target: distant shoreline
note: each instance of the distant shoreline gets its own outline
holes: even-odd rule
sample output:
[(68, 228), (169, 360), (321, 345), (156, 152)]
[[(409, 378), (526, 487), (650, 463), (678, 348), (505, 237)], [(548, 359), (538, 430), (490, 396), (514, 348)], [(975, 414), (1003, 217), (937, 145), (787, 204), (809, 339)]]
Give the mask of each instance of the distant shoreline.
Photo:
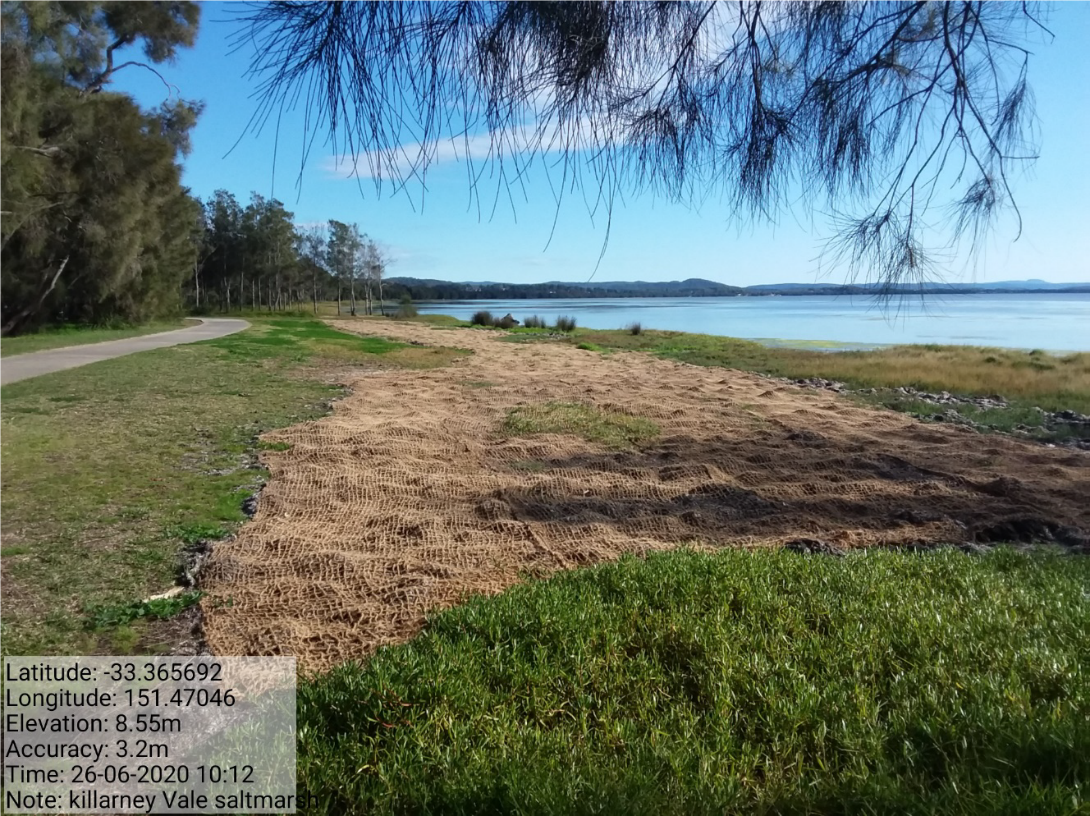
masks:
[(579, 294), (547, 294), (524, 295), (514, 292), (501, 296), (487, 296), (414, 299), (419, 304), (436, 303), (525, 300), (622, 299), (683, 298), (780, 297), (841, 297), (848, 295), (871, 297), (899, 296), (972, 295), (1057, 295), (1090, 294), (1090, 287), (1073, 289), (1053, 290), (1015, 290), (1007, 289), (985, 290), (945, 290), (939, 289), (917, 290), (900, 290), (888, 292), (858, 289), (806, 291), (751, 292), (723, 294), (668, 294), (637, 292), (627, 293), (607, 293), (590, 290)]
[(667, 282), (615, 281), (512, 283), (489, 281), (458, 282), (395, 276), (386, 281), (386, 296), (395, 301), (407, 296), (416, 302), (503, 300), (678, 298), (775, 297), (835, 297), (848, 296), (890, 298), (962, 295), (1090, 295), (1090, 282), (1056, 283), (1036, 279), (992, 282), (883, 286), (875, 284), (787, 283), (763, 284), (741, 287), (698, 278)]

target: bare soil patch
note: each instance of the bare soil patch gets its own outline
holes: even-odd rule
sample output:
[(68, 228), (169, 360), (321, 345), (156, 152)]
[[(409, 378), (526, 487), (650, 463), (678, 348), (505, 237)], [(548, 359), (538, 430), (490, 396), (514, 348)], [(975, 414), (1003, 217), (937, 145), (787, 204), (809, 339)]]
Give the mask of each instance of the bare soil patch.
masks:
[[(1090, 521), (1090, 455), (929, 424), (892, 412), (859, 407), (838, 396), (731, 370), (698, 367), (626, 352), (605, 356), (564, 346), (507, 344), (493, 331), (435, 329), (413, 323), (330, 321), (337, 328), (410, 342), (451, 344), (477, 352), (440, 369), (349, 373), (352, 394), (336, 404), (332, 416), (268, 434), (264, 438), (291, 448), (262, 454), (271, 474), (254, 519), (237, 537), (216, 547), (203, 578), (205, 633), (211, 651), (221, 654), (296, 654), (307, 669), (321, 670), (413, 636), (430, 612), (456, 603), (467, 593), (498, 593), (523, 577), (672, 547), (775, 546), (806, 538), (844, 549), (863, 546), (992, 541), (1002, 531), (1085, 547)], [(622, 450), (562, 432), (513, 437), (504, 426), (509, 412), (553, 403), (578, 404), (655, 423), (659, 434)]]

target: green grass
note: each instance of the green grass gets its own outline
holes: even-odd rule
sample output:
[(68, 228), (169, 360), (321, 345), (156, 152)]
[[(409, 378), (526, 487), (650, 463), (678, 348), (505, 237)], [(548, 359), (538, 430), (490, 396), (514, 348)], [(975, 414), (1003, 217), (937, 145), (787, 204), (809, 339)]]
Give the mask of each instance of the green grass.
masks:
[(464, 352), (411, 346), (336, 332), (314, 319), (256, 319), (252, 329), (217, 340), (147, 352), (3, 386), (2, 489), (0, 504), (4, 522), (2, 648), (4, 654), (78, 654), (99, 651), (103, 641), (85, 628), (86, 610), (122, 606), (165, 590), (174, 582), (180, 548), (191, 542), (224, 535), (245, 519), (240, 505), (263, 481), (267, 473), (253, 465), (260, 448), (281, 449), (257, 442), (259, 433), (324, 415), (330, 399), (342, 391), (312, 376), (316, 370), (344, 365), (435, 365), (458, 357)]
[(419, 314), (414, 317), (409, 319), (413, 322), (419, 322), (438, 327), (468, 327), (471, 323), (459, 319), (451, 315), (439, 314)]
[(147, 618), (162, 619), (169, 619), (199, 602), (203, 594), (198, 591), (187, 591), (170, 597), (131, 602), (126, 604), (109, 605), (97, 607), (88, 610), (88, 616), (85, 626), (94, 631), (127, 625), (135, 620)]
[[(894, 394), (857, 395), (862, 401), (895, 409), (934, 414), (953, 407), (966, 417), (1006, 432), (1021, 424), (1040, 428), (1043, 419), (1033, 408), (1090, 413), (1090, 353), (1074, 353), (1061, 356), (982, 347), (929, 345), (893, 346), (870, 350), (820, 351), (812, 349), (776, 347), (753, 341), (719, 336), (645, 330), (637, 336), (626, 330), (615, 331), (580, 329), (569, 335), (560, 336), (516, 330), (506, 339), (511, 342), (560, 342), (591, 350), (633, 350), (703, 366), (720, 366), (792, 378), (817, 377), (841, 381), (855, 389), (895, 389), (904, 385), (931, 392), (945, 391), (968, 396), (1003, 395), (1011, 404), (1006, 408), (984, 412), (969, 406), (934, 406)], [(1043, 435), (1053, 439), (1086, 433), (1085, 429), (1058, 427)]]
[(37, 333), (5, 338), (0, 343), (0, 357), (9, 356), (65, 347), (96, 343), (140, 336), (183, 328), (191, 323), (182, 319), (153, 322), (139, 326), (131, 326), (116, 328), (90, 328), (78, 326), (65, 326), (45, 329)]
[(548, 464), (542, 460), (534, 459), (527, 459), (523, 460), (517, 460), (510, 463), (510, 467), (515, 470), (525, 472), (536, 473), (545, 472), (548, 468)]
[(526, 584), (436, 615), (417, 640), (381, 651), (365, 666), (346, 665), (299, 687), (299, 788), (319, 798), (315, 813), (523, 813), (1060, 814), (1086, 812), (1090, 751), (1090, 560), (1057, 554), (998, 551), (975, 557), (949, 549), (922, 554), (875, 550), (840, 559), (780, 552), (663, 553)]
[(658, 426), (649, 420), (580, 403), (547, 402), (540, 404), (519, 407), (511, 410), (504, 419), (503, 430), (506, 434), (518, 436), (546, 433), (571, 434), (615, 448), (629, 447), (655, 437), (659, 432)]

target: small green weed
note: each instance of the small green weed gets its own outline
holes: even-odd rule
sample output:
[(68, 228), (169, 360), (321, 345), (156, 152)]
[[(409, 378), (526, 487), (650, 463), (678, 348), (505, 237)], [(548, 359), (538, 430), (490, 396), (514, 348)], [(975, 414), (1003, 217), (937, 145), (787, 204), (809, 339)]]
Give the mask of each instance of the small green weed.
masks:
[(155, 619), (169, 619), (197, 603), (203, 596), (202, 592), (194, 590), (177, 594), (170, 597), (115, 605), (105, 605), (92, 608), (87, 613), (86, 628), (95, 631), (124, 626), (135, 620), (148, 618)]

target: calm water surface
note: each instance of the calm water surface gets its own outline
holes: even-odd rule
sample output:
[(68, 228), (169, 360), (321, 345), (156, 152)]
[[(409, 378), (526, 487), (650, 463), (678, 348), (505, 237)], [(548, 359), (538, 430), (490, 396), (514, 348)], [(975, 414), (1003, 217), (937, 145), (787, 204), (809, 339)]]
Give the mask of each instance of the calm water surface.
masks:
[(476, 310), (487, 309), (498, 317), (510, 312), (520, 321), (535, 313), (551, 323), (559, 315), (573, 315), (582, 327), (615, 330), (637, 320), (647, 329), (673, 330), (756, 339), (794, 341), (831, 341), (869, 345), (907, 343), (963, 344), (1057, 351), (1090, 351), (1090, 294), (1035, 294), (938, 296), (907, 298), (882, 305), (867, 297), (795, 296), (759, 297), (500, 300), (450, 301), (417, 304), (422, 313), (448, 314), (467, 320)]

